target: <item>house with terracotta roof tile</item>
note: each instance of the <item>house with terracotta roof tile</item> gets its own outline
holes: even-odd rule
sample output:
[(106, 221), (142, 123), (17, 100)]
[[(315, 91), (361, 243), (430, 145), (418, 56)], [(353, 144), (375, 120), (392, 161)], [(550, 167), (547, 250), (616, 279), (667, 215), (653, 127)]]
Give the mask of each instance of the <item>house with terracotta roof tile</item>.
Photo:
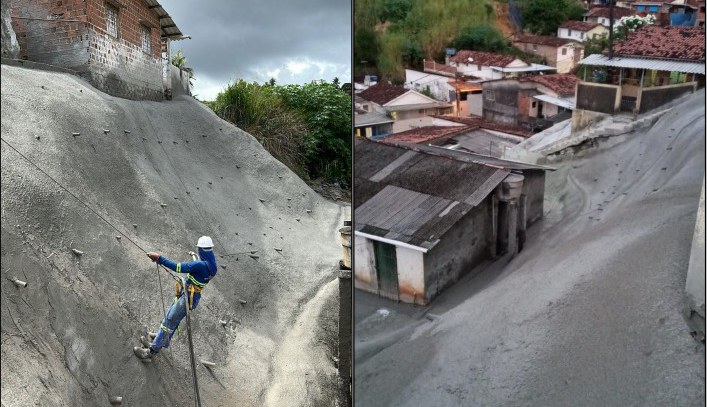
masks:
[(705, 86), (705, 33), (702, 28), (692, 27), (647, 25), (631, 33), (623, 40), (613, 46), (613, 58), (609, 58), (607, 53), (590, 55), (579, 63), (585, 66), (581, 81), (577, 84), (576, 107), (573, 113), (573, 129), (582, 128), (603, 117), (620, 113), (641, 114), (659, 107), (685, 94), (694, 92), (697, 88)]
[(586, 41), (588, 39), (598, 38), (605, 34), (608, 35), (608, 28), (598, 23), (579, 21), (565, 21), (558, 29), (557, 36), (560, 38), (570, 39), (582, 42)]
[(573, 70), (584, 56), (584, 46), (579, 42), (572, 39), (550, 36), (523, 34), (519, 34), (514, 37), (512, 42), (515, 47), (525, 52), (539, 56), (544, 59), (543, 63), (556, 68), (556, 73), (567, 73)]
[(380, 82), (357, 94), (357, 96), (369, 102), (372, 107), (371, 111), (381, 113), (388, 114), (394, 121), (393, 128), (393, 132), (397, 132), (404, 131), (416, 126), (416, 123), (427, 116), (448, 114), (452, 112), (452, 105), (449, 103), (441, 102), (427, 96), (415, 90), (393, 85), (384, 82)]
[(483, 82), (483, 119), (488, 122), (494, 122), (502, 125), (528, 128), (534, 130), (542, 130), (560, 121), (569, 119), (574, 108), (574, 101), (575, 89), (578, 79), (574, 74), (553, 74), (551, 75), (537, 75), (527, 76), (516, 79), (512, 78)]
[[(610, 24), (610, 12), (609, 7), (594, 7), (584, 14), (584, 22), (599, 24), (608, 28)], [(613, 12), (614, 25), (616, 25), (620, 18), (635, 14), (636, 13), (629, 8), (623, 7), (614, 7)]]
[(489, 52), (462, 50), (451, 56), (448, 56), (446, 62), (448, 66), (455, 67), (458, 74), (474, 77), (487, 80), (492, 79), (499, 79), (505, 77), (505, 73), (513, 72), (513, 68), (530, 68), (531, 64), (525, 62), (520, 59), (513, 56)]

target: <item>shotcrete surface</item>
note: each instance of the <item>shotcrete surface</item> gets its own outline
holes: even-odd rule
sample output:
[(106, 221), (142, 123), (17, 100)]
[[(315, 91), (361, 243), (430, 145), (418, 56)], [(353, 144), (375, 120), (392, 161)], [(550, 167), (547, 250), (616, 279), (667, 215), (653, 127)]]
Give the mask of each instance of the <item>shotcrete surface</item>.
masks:
[[(309, 347), (290, 346), (286, 338), (319, 336), (316, 323), (305, 333), (296, 323), (304, 310), (312, 318), (335, 293), (337, 265), (341, 255), (337, 234), (348, 208), (321, 198), (285, 166), (270, 156), (253, 137), (220, 119), (199, 102), (183, 95), (168, 102), (140, 102), (111, 97), (92, 88), (87, 82), (71, 75), (2, 65), (2, 73), (2, 311), (2, 403), (7, 406), (107, 406), (109, 397), (122, 396), (125, 405), (184, 406), (194, 402), (185, 330), (152, 363), (144, 364), (131, 354), (141, 334), (156, 330), (162, 317), (161, 295), (170, 305), (175, 282), (163, 273), (160, 293), (156, 268), (140, 249), (159, 252), (176, 261), (190, 261), (188, 254), (201, 234), (214, 237), (219, 273), (206, 288), (192, 322), (196, 358), (217, 363), (210, 371), (199, 363), (197, 371), (204, 406), (261, 406), (272, 387), (288, 390), (289, 399), (274, 398), (273, 405), (307, 405), (307, 391), (327, 392), (336, 382), (330, 346), (319, 342)], [(278, 383), (287, 364), (329, 367), (311, 373), (317, 376), (306, 390), (290, 382)], [(28, 288), (16, 288), (9, 277), (29, 282)], [(72, 193), (68, 193), (29, 162), (34, 163)], [(226, 254), (258, 250), (255, 259), (247, 254), (219, 257)], [(72, 254), (72, 248), (85, 252), (81, 257)], [(289, 352), (281, 353), (283, 341)]]
[(554, 157), (549, 164), (559, 169), (547, 175), (544, 220), (530, 228), (526, 246), (517, 257), (489, 263), (479, 275), (463, 280), (424, 309), (399, 304), (357, 291), (355, 314), (356, 406), (703, 406), (705, 398), (705, 347), (692, 338), (683, 316), (686, 276), (705, 162), (705, 93), (703, 89), (669, 112), (646, 131), (592, 141)]

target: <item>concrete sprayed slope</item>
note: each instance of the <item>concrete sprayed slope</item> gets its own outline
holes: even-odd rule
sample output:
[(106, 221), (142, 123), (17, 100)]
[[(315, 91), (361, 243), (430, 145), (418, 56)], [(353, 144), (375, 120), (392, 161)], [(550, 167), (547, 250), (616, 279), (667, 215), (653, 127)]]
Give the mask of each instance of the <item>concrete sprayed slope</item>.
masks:
[(705, 405), (705, 348), (691, 337), (681, 312), (684, 305), (684, 289), (698, 200), (705, 168), (705, 94), (702, 90), (663, 116), (649, 131), (597, 141), (551, 163), (560, 169), (548, 175), (544, 221), (530, 229), (526, 248), (509, 263), (497, 262), (472, 279), (466, 279), (436, 300), (428, 311), (391, 306), (373, 296), (357, 295), (356, 358), (356, 401), (360, 406), (459, 406), (614, 406)]
[[(129, 405), (186, 405), (193, 398), (185, 334), (175, 337), (170, 349), (152, 364), (143, 364), (134, 357), (131, 350), (146, 327), (154, 331), (162, 316), (157, 273), (142, 251), (102, 220), (101, 216), (144, 249), (158, 251), (175, 260), (189, 261), (188, 252), (202, 233), (214, 237), (217, 255), (258, 249), (258, 260), (245, 255), (217, 258), (220, 272), (207, 288), (192, 323), (197, 358), (218, 363), (211, 373), (200, 365), (198, 369), (202, 398), (212, 405), (261, 405), (280, 368), (273, 360), (279, 345), (309, 298), (333, 278), (341, 250), (335, 237), (343, 209), (322, 199), (282, 164), (271, 157), (253, 137), (221, 120), (195, 100), (184, 98), (164, 103), (131, 101), (106, 96), (74, 76), (2, 65), (2, 138), (99, 214), (100, 218), (4, 142), (2, 148), (2, 398), (4, 405), (105, 405), (109, 396), (122, 396)], [(310, 359), (331, 356), (305, 349), (291, 357), (290, 364), (311, 364)], [(169, 305), (174, 288), (173, 280), (162, 274), (163, 295)], [(27, 288), (17, 289), (7, 278), (15, 277), (30, 283)], [(324, 382), (333, 380), (334, 368), (318, 372)], [(70, 247), (86, 252), (80, 259), (72, 254)]]

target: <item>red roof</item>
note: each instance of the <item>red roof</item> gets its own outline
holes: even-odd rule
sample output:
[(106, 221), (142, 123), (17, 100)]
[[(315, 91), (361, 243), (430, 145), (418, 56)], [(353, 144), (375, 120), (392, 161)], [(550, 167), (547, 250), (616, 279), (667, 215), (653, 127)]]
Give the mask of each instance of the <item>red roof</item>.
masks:
[(569, 20), (571, 21), (566, 21), (559, 27), (579, 31), (586, 32), (590, 30), (599, 26), (600, 24), (596, 23), (577, 21), (573, 21)]
[(554, 47), (560, 47), (569, 44), (573, 43), (577, 43), (577, 41), (571, 39), (555, 37), (555, 36), (532, 35), (528, 34), (520, 34), (515, 37), (514, 42), (533, 44), (542, 45)]
[(664, 26), (649, 25), (629, 34), (627, 38), (617, 43), (614, 47), (614, 55), (666, 59), (696, 62), (705, 62), (705, 28), (697, 27)]
[(383, 82), (380, 82), (357, 94), (362, 98), (380, 105), (383, 105), (404, 94), (410, 90), (401, 87), (388, 84)]
[(522, 82), (533, 82), (544, 86), (555, 92), (560, 96), (574, 96), (578, 79), (575, 75), (569, 74), (551, 74), (549, 75), (537, 75), (527, 76), (519, 79)]
[[(588, 17), (598, 17), (609, 18), (609, 7), (594, 7), (585, 15)], [(630, 8), (618, 7), (614, 7), (613, 14), (614, 20), (617, 21), (621, 18), (627, 16), (633, 15), (634, 13)]]
[[(506, 55), (488, 52), (461, 50), (456, 53), (450, 60), (459, 64), (462, 63), (467, 64), (472, 63), (476, 65), (499, 67), (505, 67), (518, 58), (510, 55)], [(470, 57), (473, 61), (468, 61)]]
[(471, 126), (427, 126), (423, 127), (417, 128), (394, 134), (378, 140), (385, 142), (400, 142), (423, 143), (444, 137), (448, 137), (457, 134), (475, 129)]

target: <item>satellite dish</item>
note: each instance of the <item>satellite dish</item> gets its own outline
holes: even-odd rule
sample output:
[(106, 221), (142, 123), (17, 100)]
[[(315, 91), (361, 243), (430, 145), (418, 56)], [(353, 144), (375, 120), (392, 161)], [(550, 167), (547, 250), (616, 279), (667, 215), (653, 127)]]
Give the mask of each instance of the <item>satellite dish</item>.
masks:
[(473, 62), (473, 58), (471, 57), (469, 57), (467, 58), (468, 62)]

